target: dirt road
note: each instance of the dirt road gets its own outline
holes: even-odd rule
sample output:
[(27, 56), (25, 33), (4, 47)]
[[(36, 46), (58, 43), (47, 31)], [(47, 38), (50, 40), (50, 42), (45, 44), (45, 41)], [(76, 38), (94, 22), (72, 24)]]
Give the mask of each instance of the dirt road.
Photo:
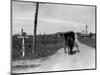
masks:
[[(25, 73), (36, 72), (51, 71), (67, 70), (83, 69), (86, 69), (95, 68), (95, 49), (82, 44), (76, 39), (76, 42), (78, 42), (80, 53), (76, 52), (75, 54), (71, 55), (66, 54), (65, 56), (64, 52), (64, 48), (59, 49), (58, 52), (57, 52), (53, 55), (48, 57), (36, 60), (19, 61), (15, 62), (12, 63), (13, 66), (20, 65), (28, 65), (29, 67), (18, 68), (12, 69), (12, 73)], [(75, 46), (74, 48), (74, 52), (76, 50)]]

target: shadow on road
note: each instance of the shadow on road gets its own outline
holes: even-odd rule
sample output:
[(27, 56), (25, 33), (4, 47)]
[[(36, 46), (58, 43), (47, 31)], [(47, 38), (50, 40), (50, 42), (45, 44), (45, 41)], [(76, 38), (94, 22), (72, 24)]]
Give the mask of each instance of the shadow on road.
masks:
[(31, 65), (21, 65), (13, 66), (13, 69), (19, 69), (32, 68), (39, 67), (41, 65), (39, 64), (35, 65), (37, 64), (33, 64)]
[(69, 54), (71, 55), (75, 55), (73, 54), (79, 53), (78, 50), (74, 50), (76, 51), (73, 51)]

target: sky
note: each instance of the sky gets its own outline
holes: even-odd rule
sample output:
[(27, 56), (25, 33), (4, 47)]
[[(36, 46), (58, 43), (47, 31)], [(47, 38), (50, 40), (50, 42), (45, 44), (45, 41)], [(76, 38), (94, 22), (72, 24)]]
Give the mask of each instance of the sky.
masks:
[[(40, 3), (39, 6), (38, 17), (37, 30), (37, 34), (42, 34), (46, 33), (47, 34), (59, 32), (63, 32), (72, 31), (72, 30), (76, 32), (80, 32), (85, 31), (86, 25), (88, 26), (88, 32), (93, 32), (94, 34), (95, 30), (95, 7), (93, 6), (86, 6), (72, 5), (54, 4), (48, 3), (42, 4), (44, 3)], [(34, 28), (34, 20), (36, 5), (36, 3), (24, 2), (19, 2), (13, 1), (12, 4), (12, 33), (15, 34), (19, 34), (19, 32), (20, 34), (22, 27), (24, 31), (29, 34), (33, 34)]]

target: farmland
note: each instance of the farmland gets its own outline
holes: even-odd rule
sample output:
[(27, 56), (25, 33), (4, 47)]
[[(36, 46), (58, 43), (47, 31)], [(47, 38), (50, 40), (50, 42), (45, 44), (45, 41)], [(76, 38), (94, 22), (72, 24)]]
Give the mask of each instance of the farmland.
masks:
[[(62, 37), (54, 36), (52, 39), (51, 35), (37, 35), (36, 38), (37, 38), (36, 41), (36, 49), (34, 53), (32, 53), (33, 49), (33, 36), (31, 35), (26, 35), (30, 38), (26, 38), (25, 41), (25, 56), (26, 57), (22, 58), (22, 51), (21, 53), (22, 45), (22, 40), (23, 39), (19, 38), (16, 37), (20, 35), (13, 35), (12, 38), (13, 36), (12, 41), (12, 60), (17, 60), (30, 59), (30, 60), (39, 58), (44, 57), (46, 57), (52, 55), (58, 51), (56, 50), (60, 50), (59, 49), (64, 47), (64, 38)], [(95, 48), (96, 47), (95, 44), (95, 38), (91, 37), (86, 37), (88, 38), (82, 37), (81, 38), (78, 34), (78, 38), (79, 42), (88, 46)]]
[(96, 38), (94, 37), (84, 37), (86, 36), (82, 37), (79, 35), (78, 36), (79, 43), (80, 41), (81, 43), (91, 47), (96, 48)]
[(24, 58), (20, 57), (22, 56), (22, 51), (21, 53), (22, 46), (21, 48), (22, 44), (22, 39), (16, 37), (19, 35), (14, 35), (12, 39), (13, 39), (12, 42), (12, 60), (19, 60), (28, 59), (32, 60), (30, 59), (35, 59), (43, 57), (46, 57), (51, 55), (55, 53), (56, 51), (57, 53), (57, 50), (63, 47), (64, 47), (64, 39), (62, 38), (56, 38), (58, 37), (50, 38), (46, 39), (48, 38), (40, 38), (40, 36), (37, 36), (36, 45), (36, 49), (34, 53), (32, 53), (33, 47), (33, 36), (32, 35), (28, 35), (29, 38), (25, 39), (25, 57)]

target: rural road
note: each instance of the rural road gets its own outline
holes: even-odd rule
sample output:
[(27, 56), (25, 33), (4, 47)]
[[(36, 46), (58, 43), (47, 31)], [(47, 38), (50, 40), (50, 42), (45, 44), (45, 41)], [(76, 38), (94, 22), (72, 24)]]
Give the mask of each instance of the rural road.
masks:
[[(31, 67), (23, 68), (12, 68), (12, 73), (24, 73), (37, 72), (52, 71), (68, 70), (84, 69), (88, 69), (95, 68), (95, 48), (92, 48), (80, 43), (76, 38), (76, 42), (78, 43), (79, 47), (80, 53), (76, 52), (75, 54), (71, 55), (66, 54), (65, 56), (64, 52), (64, 48), (59, 49), (58, 52), (57, 52), (53, 55), (45, 58), (34, 60), (30, 60), (32, 61), (28, 60), (24, 61), (20, 61), (12, 62), (12, 66), (21, 65), (28, 65)], [(76, 50), (76, 49), (74, 46), (74, 50)], [(77, 39), (77, 36), (76, 37)]]

